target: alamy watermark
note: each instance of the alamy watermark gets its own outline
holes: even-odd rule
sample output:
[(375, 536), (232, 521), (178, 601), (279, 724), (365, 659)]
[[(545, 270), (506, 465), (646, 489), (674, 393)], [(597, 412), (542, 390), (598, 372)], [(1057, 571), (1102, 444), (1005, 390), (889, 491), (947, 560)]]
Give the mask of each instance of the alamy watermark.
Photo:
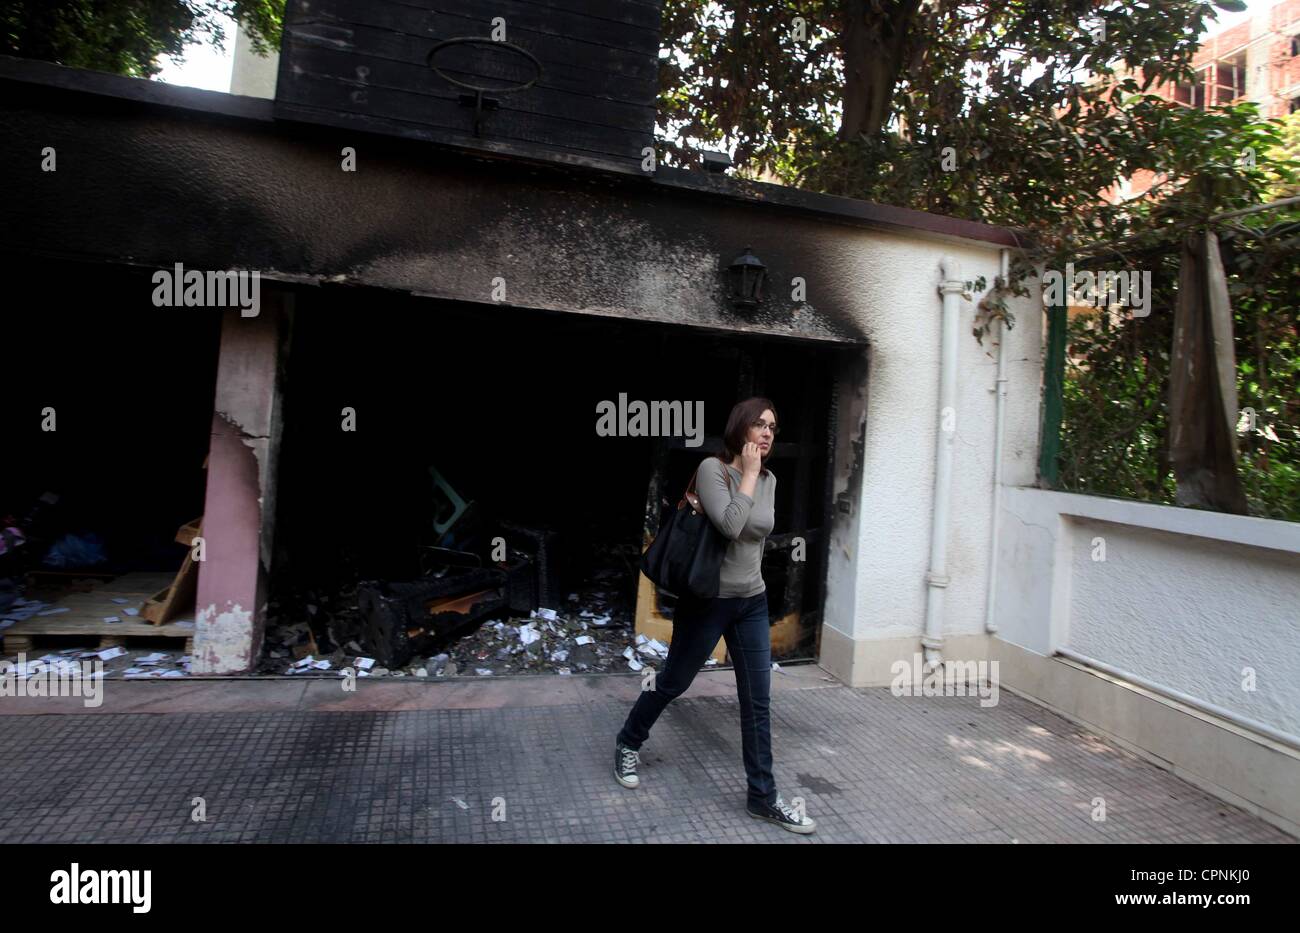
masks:
[(704, 401), (628, 401), (626, 393), (619, 393), (618, 402), (603, 400), (597, 403), (596, 434), (601, 437), (618, 436), (652, 436), (657, 437), (684, 436), (686, 447), (697, 448), (703, 444)]
[(52, 904), (129, 904), (134, 913), (148, 913), (151, 908), (151, 869), (124, 869), (120, 870), (82, 869), (78, 862), (72, 862), (67, 870), (57, 870), (50, 874), (51, 887), (49, 897)]
[(1075, 272), (1073, 263), (1067, 263), (1064, 274), (1057, 270), (1048, 270), (1043, 277), (1045, 304), (1061, 307), (1068, 299), (1071, 304), (1088, 304), (1099, 306), (1133, 308), (1133, 317), (1147, 317), (1151, 312), (1151, 271), (1087, 271)]
[(999, 692), (999, 662), (979, 660), (955, 661), (946, 659), (925, 674), (922, 653), (914, 653), (911, 662), (901, 659), (892, 663), (890, 670), (892, 675), (891, 692), (896, 696), (979, 696), (981, 707), (997, 706)]
[(240, 307), (242, 317), (256, 317), (260, 311), (260, 272), (247, 270), (203, 271), (194, 269), (184, 270), (182, 263), (176, 262), (172, 270), (156, 270), (150, 278), (155, 287), (152, 297), (153, 304), (158, 307)]
[(0, 697), (81, 697), (85, 707), (99, 707), (103, 701), (103, 661), (96, 657), (78, 661), (62, 658), (27, 661), (26, 653), (19, 653), (14, 661), (0, 660)]

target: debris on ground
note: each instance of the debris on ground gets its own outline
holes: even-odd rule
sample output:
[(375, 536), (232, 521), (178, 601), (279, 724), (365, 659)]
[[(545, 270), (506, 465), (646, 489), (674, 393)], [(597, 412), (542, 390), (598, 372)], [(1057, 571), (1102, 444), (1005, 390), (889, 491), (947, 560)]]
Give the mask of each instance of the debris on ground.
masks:
[(317, 588), (283, 595), (270, 603), (265, 646), (257, 672), (297, 676), (323, 675), (336, 678), (350, 669), (365, 677), (414, 677), (432, 679), (530, 674), (558, 674), (626, 672), (661, 666), (667, 655), (667, 644), (633, 632), (634, 588), (627, 585), (628, 570), (621, 565), (601, 568), (570, 589), (562, 605), (537, 607), (526, 615), (505, 610), (425, 658), (417, 656), (400, 669), (389, 670), (364, 657), (360, 642), (361, 622), (355, 581), (333, 593)]
[(74, 647), (28, 654), (25, 664), (20, 664), (17, 654), (5, 657), (19, 678), (43, 671), (51, 671), (56, 674), (81, 672), (82, 662), (97, 661), (102, 664), (103, 677), (117, 679), (171, 679), (189, 676), (191, 672), (192, 657), (188, 655), (144, 649), (132, 650), (118, 645), (107, 648)]

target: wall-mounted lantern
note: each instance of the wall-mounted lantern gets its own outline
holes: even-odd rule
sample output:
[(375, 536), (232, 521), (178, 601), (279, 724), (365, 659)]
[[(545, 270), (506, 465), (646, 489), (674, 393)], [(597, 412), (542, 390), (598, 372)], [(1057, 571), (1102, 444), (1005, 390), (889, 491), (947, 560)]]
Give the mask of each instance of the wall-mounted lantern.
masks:
[(766, 265), (754, 255), (750, 247), (746, 247), (745, 252), (734, 260), (729, 267), (730, 287), (730, 296), (733, 304), (739, 308), (753, 308), (758, 306), (763, 298), (763, 289), (766, 279)]

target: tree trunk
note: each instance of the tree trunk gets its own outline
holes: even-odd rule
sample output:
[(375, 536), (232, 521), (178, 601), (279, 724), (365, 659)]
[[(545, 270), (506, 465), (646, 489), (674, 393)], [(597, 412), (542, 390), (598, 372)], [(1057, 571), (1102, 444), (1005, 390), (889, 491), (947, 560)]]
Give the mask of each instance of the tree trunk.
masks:
[(1169, 397), (1169, 457), (1176, 481), (1176, 505), (1247, 515), (1247, 504), (1236, 466), (1236, 441), (1237, 405), (1235, 356), (1232, 340), (1232, 315), (1215, 235), (1209, 231), (1187, 233), (1183, 244), (1171, 358)]
[(921, 0), (846, 0), (844, 5), (843, 44), (845, 79), (842, 122), (839, 133), (840, 139), (849, 139), (861, 134), (871, 137), (878, 133), (887, 121), (894, 90), (906, 59), (910, 31)]

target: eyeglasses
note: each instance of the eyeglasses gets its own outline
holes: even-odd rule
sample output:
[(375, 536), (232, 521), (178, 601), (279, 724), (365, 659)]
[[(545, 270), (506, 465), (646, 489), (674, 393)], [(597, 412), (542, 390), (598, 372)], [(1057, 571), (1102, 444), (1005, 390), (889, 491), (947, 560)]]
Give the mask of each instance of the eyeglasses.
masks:
[(752, 423), (751, 427), (756, 430), (761, 431), (765, 428), (770, 428), (771, 431), (774, 437), (779, 433), (779, 429), (777, 423), (769, 423), (759, 419)]

